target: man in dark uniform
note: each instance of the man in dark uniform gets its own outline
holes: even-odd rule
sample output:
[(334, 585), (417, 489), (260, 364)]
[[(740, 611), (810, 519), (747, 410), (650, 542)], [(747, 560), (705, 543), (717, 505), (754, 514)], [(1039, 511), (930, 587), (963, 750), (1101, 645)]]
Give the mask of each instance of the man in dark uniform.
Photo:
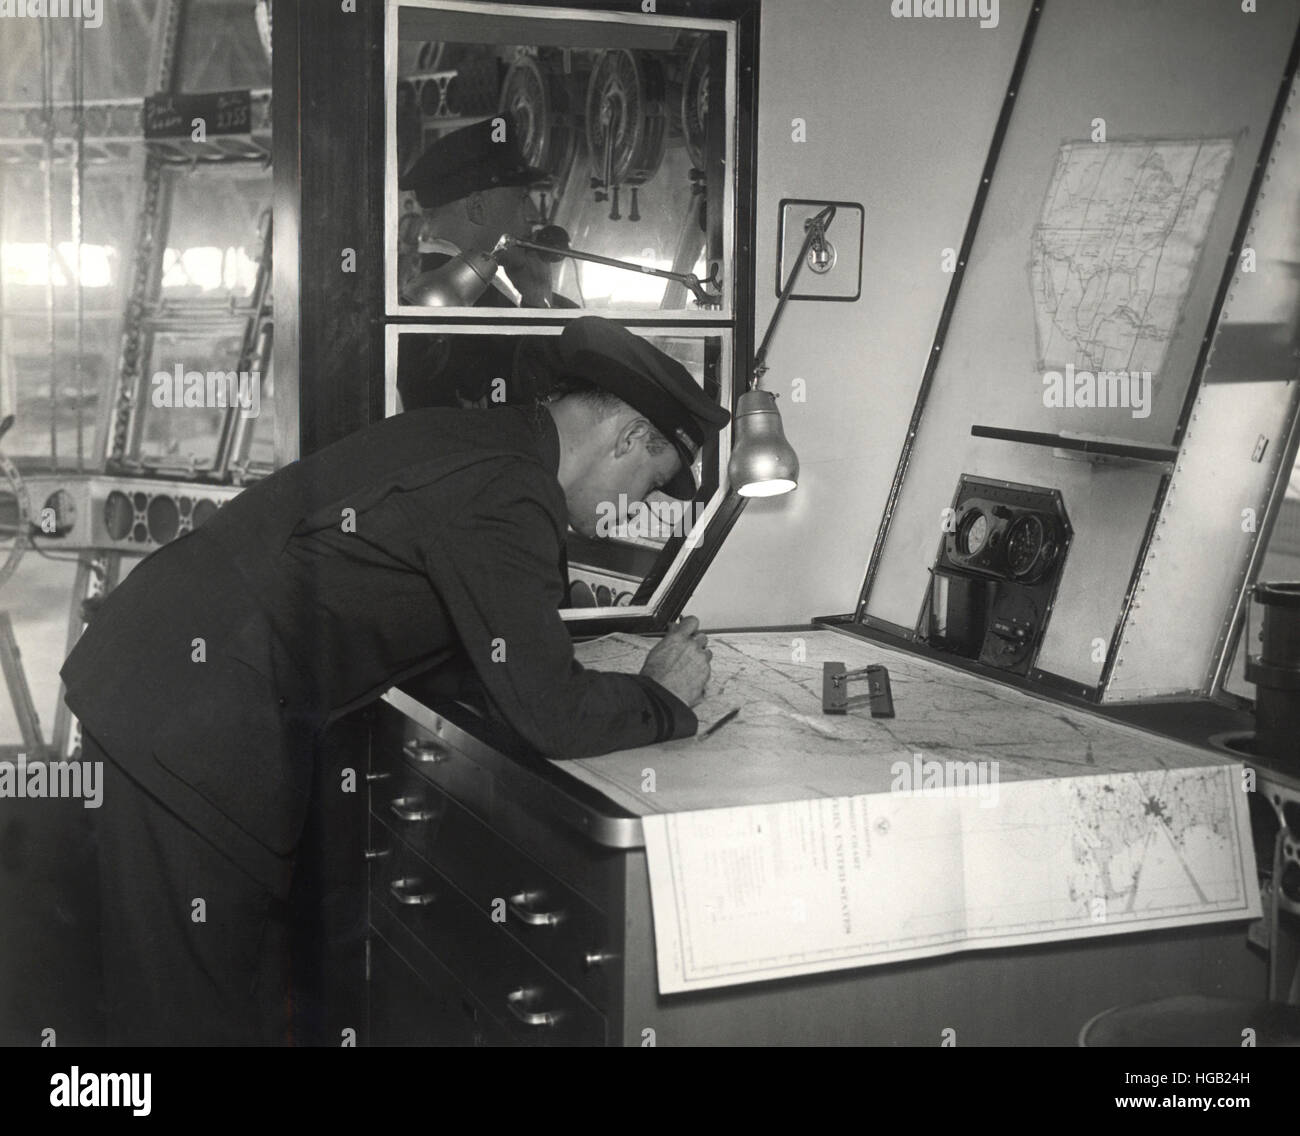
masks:
[[(528, 165), (518, 147), (515, 123), (506, 115), (454, 130), (431, 144), (399, 181), (399, 189), (413, 192), (422, 211), (402, 219), (420, 250), (400, 258), (399, 283), (405, 301), (418, 302), (406, 293), (420, 275), (439, 269), (461, 252), (490, 252), (502, 235), (529, 237), (535, 218), (528, 187), (546, 179), (546, 172)], [(511, 402), (527, 402), (533, 392), (515, 388), (514, 352), (519, 339), (499, 336), (404, 335), (398, 357), (397, 385), (403, 409), (485, 403), (493, 378), (505, 378)], [(512, 249), (500, 254), (501, 268), (474, 306), (485, 307), (575, 307), (571, 302), (552, 291), (552, 262), (530, 250)]]
[(619, 326), (588, 316), (566, 327), (557, 349), (571, 393), (544, 406), (416, 410), (378, 422), (256, 483), (219, 510), (206, 524), (145, 558), (103, 604), (63, 668), (67, 703), (83, 724), (83, 759), (105, 762), (99, 843), (109, 1041), (115, 1044), (277, 1044), (288, 1029), (288, 900), (318, 744), (325, 725), (417, 673), (475, 676), (491, 714), (546, 757), (577, 757), (692, 735), (708, 669), (707, 641), (688, 618), (651, 650), (639, 676), (595, 673), (577, 664), (560, 614), (565, 526), (594, 537), (607, 502), (641, 501), (655, 488), (686, 499), (696, 492), (689, 464), (699, 447), (728, 420), (677, 362)]

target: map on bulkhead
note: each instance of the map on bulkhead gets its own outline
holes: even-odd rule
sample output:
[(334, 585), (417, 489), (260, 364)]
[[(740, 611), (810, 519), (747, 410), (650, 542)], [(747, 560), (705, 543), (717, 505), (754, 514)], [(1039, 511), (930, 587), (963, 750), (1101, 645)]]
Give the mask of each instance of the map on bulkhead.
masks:
[(1177, 326), (1233, 156), (1233, 142), (1228, 139), (1153, 142), (1067, 143), (1061, 146), (1039, 221), (1033, 232), (1030, 270), (1040, 364), (1044, 370), (1069, 365), (1093, 371), (1151, 371), (1158, 381), (1169, 342)]

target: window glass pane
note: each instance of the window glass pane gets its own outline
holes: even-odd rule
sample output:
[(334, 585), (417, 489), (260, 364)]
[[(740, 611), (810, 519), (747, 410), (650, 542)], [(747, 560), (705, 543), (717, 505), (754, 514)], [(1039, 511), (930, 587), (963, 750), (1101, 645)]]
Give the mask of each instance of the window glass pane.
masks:
[[(82, 47), (84, 58), (84, 96), (86, 100), (139, 98), (155, 89), (155, 79), (148, 72), (152, 56), (149, 47), (157, 35), (164, 6), (161, 0), (98, 0), (96, 19), (82, 21)], [(73, 88), (73, 19), (6, 18), (0, 36), (0, 102), (41, 103), (42, 93), (42, 28), (51, 39), (52, 82), (54, 99), (70, 99)]]
[(267, 475), (275, 469), (274, 440), (274, 372), (269, 352), (264, 363), (265, 370), (262, 377), (259, 412), (252, 419), (252, 427), (248, 441), (246, 453), (239, 459), (254, 475)]
[[(643, 503), (625, 500), (601, 503), (607, 520), (597, 538), (588, 538), (570, 529), (566, 538), (570, 585), (565, 607), (574, 610), (645, 605), (660, 586), (670, 580), (684, 558), (683, 543), (696, 524), (704, 522), (721, 497), (727, 456), (725, 431), (704, 446), (691, 467), (699, 490), (693, 502), (682, 502), (653, 490)], [(474, 413), (492, 413), (494, 404), (531, 406), (545, 400), (554, 378), (539, 361), (539, 344), (559, 334), (561, 328), (532, 331), (441, 327), (405, 330), (395, 335), (396, 347), (390, 362), (390, 401), (400, 413), (405, 408), (404, 393), (423, 405), (463, 407)], [(730, 406), (729, 333), (632, 330), (681, 363), (712, 399)]]
[[(210, 470), (216, 463), (222, 430), (226, 419), (240, 413), (241, 405), (232, 408), (229, 375), (236, 375), (236, 393), (247, 403), (250, 414), (260, 409), (260, 391), (252, 395), (253, 375), (235, 373), (243, 340), (243, 324), (228, 322), (220, 326), (200, 331), (161, 331), (154, 334), (140, 405), (140, 419), (134, 456), (148, 467), (181, 473)], [(201, 384), (192, 376), (203, 376)]]
[[(395, 97), (399, 181), (396, 274), (402, 304), (427, 307), (508, 306), (644, 311), (725, 308), (723, 213), (727, 113), (724, 81), (726, 35), (677, 27), (499, 17), (403, 8)], [(476, 298), (433, 274), (459, 250), (490, 251), (502, 234), (628, 263), (625, 268), (516, 248), (497, 256), (501, 267), (488, 290)], [(482, 175), (502, 148), (473, 142), (472, 127), (482, 127), (485, 140), (497, 119), (505, 119), (507, 147), (517, 142), (520, 158), (493, 188)], [(720, 277), (701, 291), (646, 273), (644, 268), (707, 277), (712, 264)], [(447, 38), (426, 38), (441, 29)]]
[[(662, 174), (638, 190), (637, 201), (642, 221), (635, 224), (609, 220), (609, 204), (593, 201), (590, 194), (571, 193), (565, 196), (556, 217), (570, 233), (573, 247), (625, 261), (676, 272), (704, 272), (705, 233), (700, 224), (700, 197), (692, 195), (688, 157), (680, 147), (665, 155)], [(690, 306), (691, 297), (680, 285), (662, 278), (568, 258), (562, 263), (557, 292), (587, 309), (615, 307), (651, 310), (663, 307), (680, 308)]]
[(166, 171), (171, 183), (171, 217), (162, 267), (161, 288), (166, 301), (192, 299), (208, 301), (245, 300), (253, 294), (261, 248), (260, 231), (271, 205), (272, 173), (255, 163), (243, 162)]
[(178, 89), (183, 92), (194, 92), (265, 88), (270, 86), (270, 60), (258, 29), (258, 11), (262, 6), (251, 0), (186, 0), (182, 38), (177, 66)]
[[(94, 162), (85, 168), (80, 266), (83, 312), (79, 376), (76, 319), (78, 258), (72, 230), (70, 162), (59, 161), (53, 172), (53, 250), (46, 243), (45, 182), (40, 168), (27, 164), (0, 164), (0, 291), (4, 314), (0, 352), (0, 415), (15, 414), (15, 423), (2, 445), (10, 456), (50, 456), (50, 420), (55, 417), (58, 461), (63, 468), (75, 464), (79, 418), (87, 468), (99, 465), (94, 436), (100, 402), (116, 377), (125, 304), (125, 286), (141, 189), (142, 146), (132, 143), (125, 158)], [(52, 281), (55, 319), (53, 363), (47, 314), (47, 281)]]

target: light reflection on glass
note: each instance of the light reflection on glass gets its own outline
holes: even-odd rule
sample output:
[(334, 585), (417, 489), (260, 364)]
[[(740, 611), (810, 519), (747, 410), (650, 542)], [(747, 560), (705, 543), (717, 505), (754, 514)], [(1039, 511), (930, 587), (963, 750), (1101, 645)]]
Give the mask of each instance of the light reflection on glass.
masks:
[[(246, 294), (253, 289), (258, 265), (248, 248), (204, 246), (185, 249), (168, 248), (164, 253), (162, 286), (167, 289), (194, 287), (204, 291), (223, 290)], [(44, 286), (51, 277), (56, 289), (75, 285), (77, 247), (71, 242), (60, 242), (56, 247), (57, 256), (51, 258), (46, 244), (31, 242), (5, 243), (1, 254), (5, 284), (13, 286)], [(83, 245), (81, 253), (81, 282), (84, 288), (108, 288), (115, 284), (120, 257), (117, 249), (100, 245)]]
[[(65, 264), (75, 273), (77, 256), (76, 245), (71, 242), (61, 242), (56, 246), (57, 256), (51, 259), (48, 246), (43, 243), (22, 242), (4, 244), (0, 259), (4, 267), (4, 281), (6, 285), (23, 286), (45, 286), (52, 274), (55, 287), (66, 287), (76, 282), (62, 269)], [(83, 245), (81, 255), (81, 281), (84, 288), (106, 288), (112, 285), (114, 276), (113, 267), (118, 255), (116, 249), (100, 245)]]

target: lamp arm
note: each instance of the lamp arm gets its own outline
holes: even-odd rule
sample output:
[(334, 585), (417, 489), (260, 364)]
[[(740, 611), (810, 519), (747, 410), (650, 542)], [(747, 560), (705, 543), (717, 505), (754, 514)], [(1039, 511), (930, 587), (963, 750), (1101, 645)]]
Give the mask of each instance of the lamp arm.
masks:
[(826, 230), (835, 216), (836, 210), (835, 205), (828, 205), (808, 221), (805, 239), (789, 276), (782, 290), (767, 329), (755, 356), (750, 389), (755, 389), (768, 368), (766, 364), (766, 356), (773, 334), (814, 241), (819, 242), (824, 239)]
[(720, 282), (716, 277), (716, 266), (704, 281), (692, 273), (679, 273), (615, 259), (570, 248), (558, 248), (507, 235), (500, 238), (493, 250), (494, 257), (501, 252), (516, 247), (568, 257), (667, 279), (679, 283), (688, 288), (701, 305), (715, 307), (721, 302), (721, 294), (712, 294), (705, 291), (704, 284), (720, 289)]

